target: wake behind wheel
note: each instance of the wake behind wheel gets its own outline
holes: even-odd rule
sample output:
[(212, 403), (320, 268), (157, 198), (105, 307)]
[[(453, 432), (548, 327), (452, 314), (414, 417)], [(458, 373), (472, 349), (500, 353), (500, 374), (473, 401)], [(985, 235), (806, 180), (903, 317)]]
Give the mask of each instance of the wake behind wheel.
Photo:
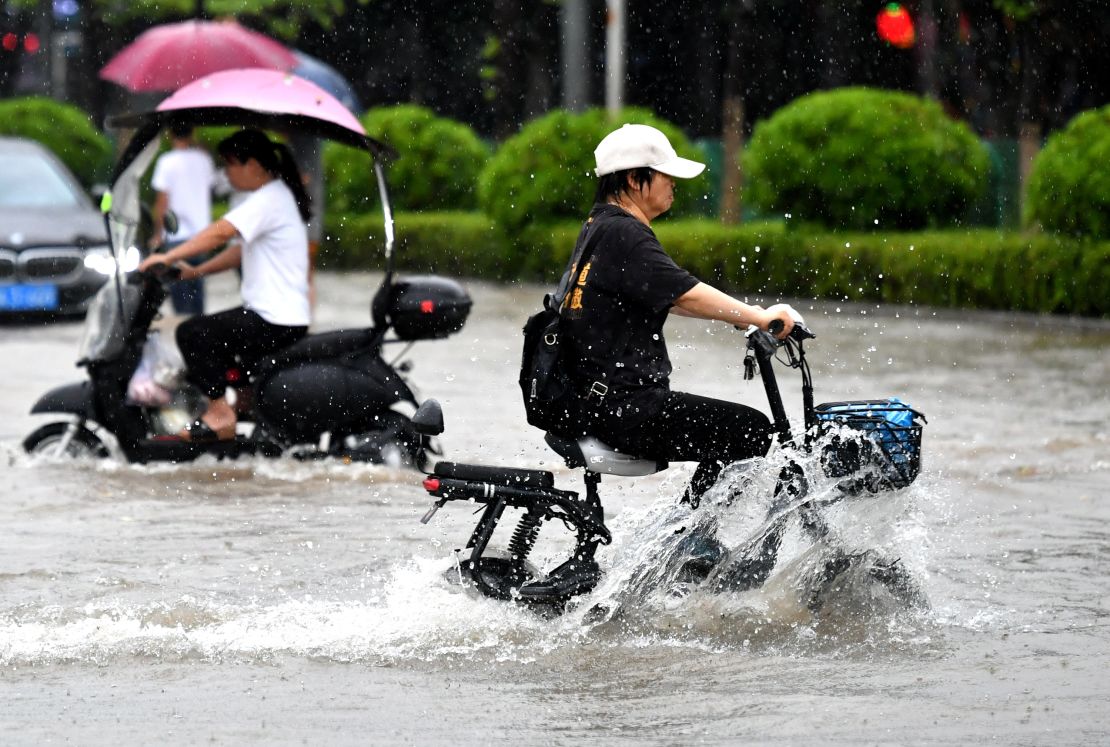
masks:
[(111, 455), (109, 449), (99, 437), (83, 425), (66, 422), (53, 422), (45, 425), (35, 430), (24, 439), (23, 446), (26, 452), (33, 456), (40, 456), (105, 459)]

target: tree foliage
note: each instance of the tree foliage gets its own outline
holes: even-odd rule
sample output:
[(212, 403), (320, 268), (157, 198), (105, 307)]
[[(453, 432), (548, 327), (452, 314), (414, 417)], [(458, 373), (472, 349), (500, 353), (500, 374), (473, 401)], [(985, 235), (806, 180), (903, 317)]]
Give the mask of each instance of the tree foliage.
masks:
[[(597, 108), (578, 114), (558, 109), (527, 124), (518, 133), (504, 142), (481, 175), (479, 190), (481, 208), (507, 230), (515, 231), (530, 223), (544, 223), (562, 219), (583, 219), (589, 210), (596, 187), (594, 148), (609, 132), (626, 123), (638, 123), (651, 125), (663, 131), (680, 155), (703, 161), (704, 157), (677, 127), (644, 109), (627, 107), (613, 120), (604, 109)], [(705, 199), (708, 183), (705, 173), (694, 180), (681, 180), (676, 186), (672, 215), (690, 214), (696, 202)]]
[[(337, 18), (343, 15), (349, 3), (344, 0), (203, 0), (202, 9), (208, 18), (232, 17), (283, 39), (294, 40), (302, 27), (309, 22), (325, 28), (331, 28)], [(93, 0), (91, 4), (107, 26), (121, 26), (136, 21), (146, 21), (151, 24), (195, 17), (198, 6), (197, 0)], [(368, 0), (359, 0), (362, 4)]]
[(847, 88), (803, 96), (757, 126), (743, 162), (749, 186), (746, 195), (763, 212), (817, 222), (830, 227), (865, 229), (914, 228), (955, 223), (986, 186), (990, 170), (987, 152), (966, 124), (950, 120), (935, 102), (902, 93), (861, 88)]
[[(489, 150), (467, 125), (445, 118), (438, 117), (429, 109), (413, 104), (372, 109), (362, 116), (361, 121), (368, 134), (394, 148), (399, 154), (385, 164), (392, 198), (397, 208), (411, 210), (451, 209), (456, 210), (472, 209), (477, 205), (476, 188), (478, 175), (489, 156)], [(330, 142), (324, 149), (325, 182), (328, 186), (328, 208), (330, 212), (365, 211), (377, 202), (377, 190), (370, 155)]]

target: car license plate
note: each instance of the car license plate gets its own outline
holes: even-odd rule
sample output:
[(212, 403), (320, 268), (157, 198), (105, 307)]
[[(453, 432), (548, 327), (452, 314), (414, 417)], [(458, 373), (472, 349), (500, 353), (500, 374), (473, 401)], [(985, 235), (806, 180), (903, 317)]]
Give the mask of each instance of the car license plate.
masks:
[(59, 307), (58, 288), (55, 284), (15, 284), (13, 285), (0, 285), (0, 310), (17, 311), (48, 311), (55, 310)]

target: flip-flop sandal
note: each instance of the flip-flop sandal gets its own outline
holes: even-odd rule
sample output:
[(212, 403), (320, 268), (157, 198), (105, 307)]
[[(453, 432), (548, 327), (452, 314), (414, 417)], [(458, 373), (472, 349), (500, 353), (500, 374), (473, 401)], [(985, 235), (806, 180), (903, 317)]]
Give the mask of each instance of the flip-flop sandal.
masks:
[(187, 426), (180, 436), (183, 441), (194, 443), (213, 443), (225, 440), (232, 440), (234, 437), (234, 429), (230, 430), (229, 435), (223, 435), (219, 432), (214, 430), (200, 419), (197, 419)]

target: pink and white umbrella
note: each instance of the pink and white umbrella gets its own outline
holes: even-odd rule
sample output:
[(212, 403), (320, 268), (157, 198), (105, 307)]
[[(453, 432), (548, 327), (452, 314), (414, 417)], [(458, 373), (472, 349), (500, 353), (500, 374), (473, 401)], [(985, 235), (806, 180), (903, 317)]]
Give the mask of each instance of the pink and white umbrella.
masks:
[(211, 124), (230, 124), (289, 131), (298, 131), (316, 135), (370, 150), (377, 154), (388, 153), (388, 148), (366, 136), (365, 130), (357, 118), (334, 97), (316, 85), (295, 75), (264, 69), (242, 69), (214, 73), (181, 88), (158, 105), (154, 111), (115, 117), (109, 123), (114, 126), (141, 128), (154, 125), (164, 126), (174, 121), (199, 126)]
[(288, 72), (299, 63), (292, 51), (274, 39), (244, 27), (234, 21), (214, 21), (192, 20), (157, 26), (145, 31), (113, 57), (100, 71), (100, 77), (118, 84), (134, 92), (171, 91), (214, 72), (239, 68), (265, 68)]

